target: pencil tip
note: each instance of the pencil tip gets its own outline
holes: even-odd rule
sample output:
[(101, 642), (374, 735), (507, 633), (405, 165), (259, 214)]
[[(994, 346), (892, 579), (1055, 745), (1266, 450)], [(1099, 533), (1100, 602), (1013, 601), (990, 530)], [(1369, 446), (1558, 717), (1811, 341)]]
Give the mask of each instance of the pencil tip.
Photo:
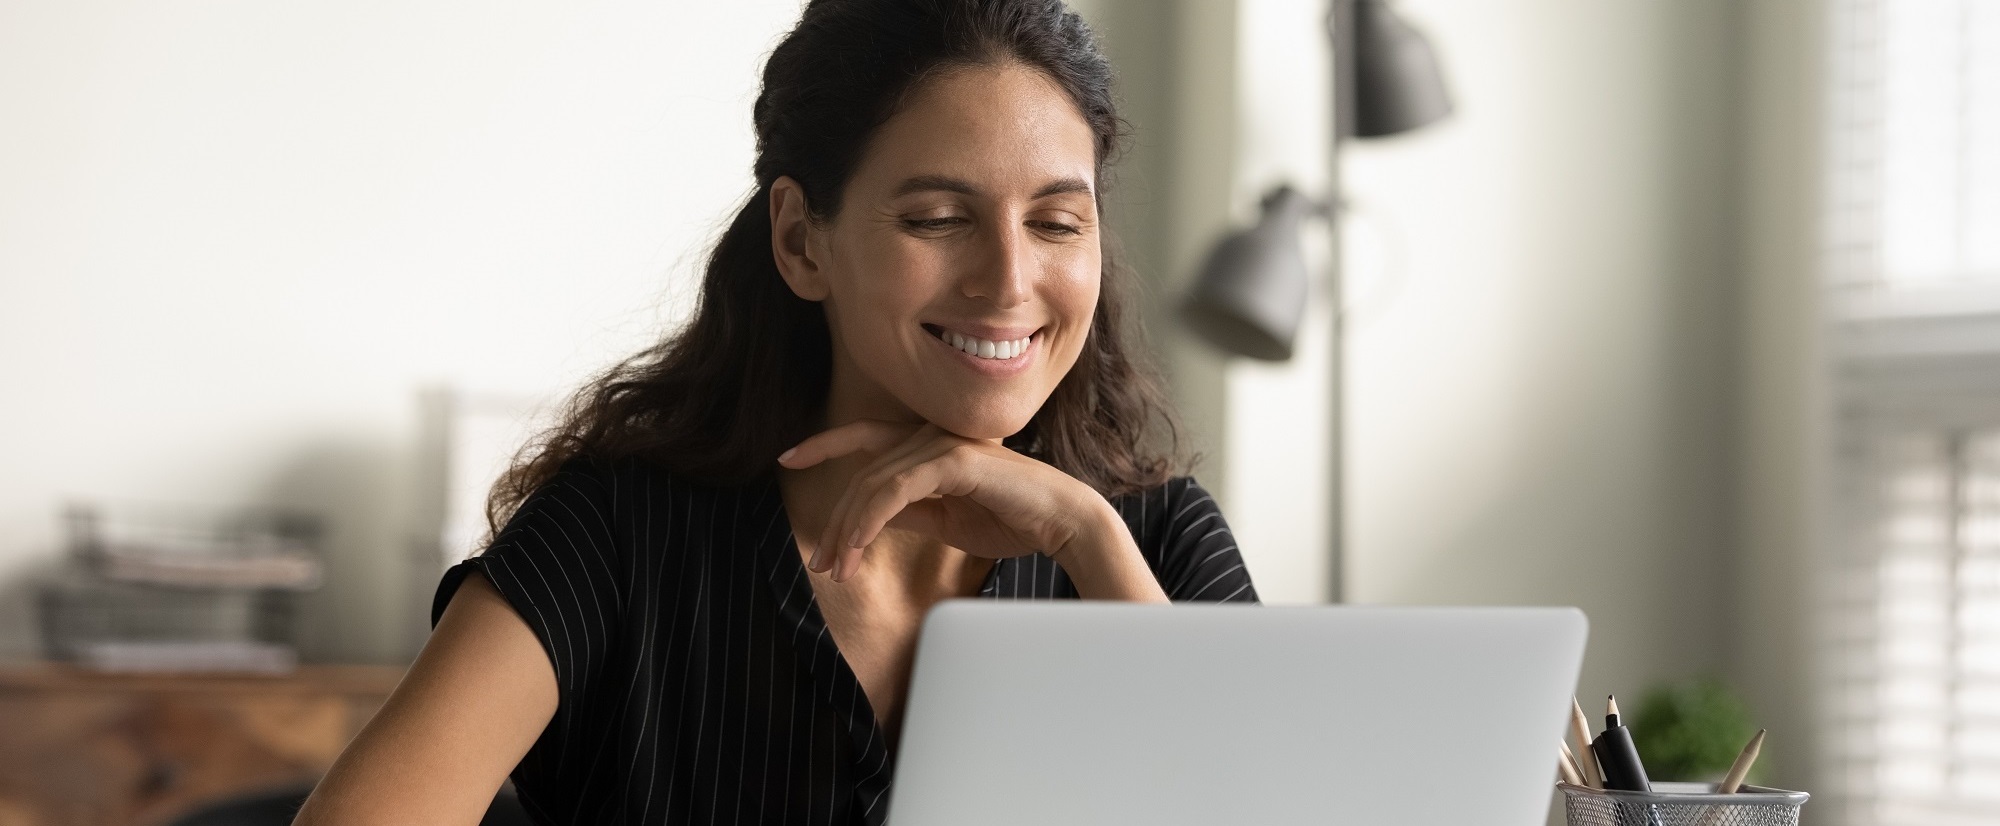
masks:
[(1608, 714), (1617, 715), (1620, 713), (1614, 695), (1607, 695), (1607, 700)]

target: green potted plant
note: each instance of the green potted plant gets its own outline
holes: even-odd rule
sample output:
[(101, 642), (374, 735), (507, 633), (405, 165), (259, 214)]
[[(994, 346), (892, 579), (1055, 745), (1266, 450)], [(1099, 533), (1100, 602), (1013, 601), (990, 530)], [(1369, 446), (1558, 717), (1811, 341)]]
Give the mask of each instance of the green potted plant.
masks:
[[(1634, 741), (1652, 780), (1711, 782), (1721, 780), (1756, 729), (1746, 706), (1726, 682), (1713, 677), (1656, 685), (1645, 694), (1636, 715), (1629, 721)], [(1765, 764), (1761, 762), (1752, 769), (1751, 782), (1764, 775)]]

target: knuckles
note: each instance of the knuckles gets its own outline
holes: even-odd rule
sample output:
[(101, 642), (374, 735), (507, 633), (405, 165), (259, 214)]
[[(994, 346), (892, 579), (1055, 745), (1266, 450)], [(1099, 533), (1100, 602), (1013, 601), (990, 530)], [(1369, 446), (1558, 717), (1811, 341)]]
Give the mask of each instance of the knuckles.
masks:
[(906, 490), (917, 485), (920, 481), (920, 476), (916, 468), (907, 468), (893, 474), (886, 481), (886, 486), (894, 490)]

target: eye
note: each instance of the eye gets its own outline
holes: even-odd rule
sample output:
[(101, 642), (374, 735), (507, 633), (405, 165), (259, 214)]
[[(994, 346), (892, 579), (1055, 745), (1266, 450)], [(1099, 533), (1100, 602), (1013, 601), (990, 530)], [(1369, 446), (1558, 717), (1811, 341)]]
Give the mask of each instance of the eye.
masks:
[(940, 231), (964, 222), (964, 219), (956, 217), (942, 217), (938, 218), (914, 219), (905, 219), (902, 224), (912, 229), (923, 231)]
[(1052, 221), (1034, 221), (1030, 224), (1046, 231), (1060, 235), (1076, 235), (1080, 233), (1080, 228), (1073, 225)]

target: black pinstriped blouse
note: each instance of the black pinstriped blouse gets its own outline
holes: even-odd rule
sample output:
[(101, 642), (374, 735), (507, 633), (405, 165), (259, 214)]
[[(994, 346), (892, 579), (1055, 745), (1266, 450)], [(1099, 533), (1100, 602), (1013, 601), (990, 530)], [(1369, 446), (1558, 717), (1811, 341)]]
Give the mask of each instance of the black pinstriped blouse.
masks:
[[(694, 485), (640, 461), (628, 460), (602, 467), (575, 460), (526, 501), (486, 551), (448, 570), (433, 601), (433, 624), (468, 571), (482, 571), (542, 640), (557, 673), (560, 700), (555, 717), (512, 774), (521, 802), (538, 820), (550, 824), (882, 824), (887, 812), (893, 757), (859, 685), (822, 621), (773, 476), (739, 489)], [(1176, 601), (1256, 601), (1256, 593), (1222, 516), (1209, 494), (1190, 478), (1178, 478), (1151, 490), (1113, 500), (1165, 592)], [(979, 593), (988, 598), (1077, 598), (1069, 579), (1052, 560), (1039, 554), (997, 562)]]

